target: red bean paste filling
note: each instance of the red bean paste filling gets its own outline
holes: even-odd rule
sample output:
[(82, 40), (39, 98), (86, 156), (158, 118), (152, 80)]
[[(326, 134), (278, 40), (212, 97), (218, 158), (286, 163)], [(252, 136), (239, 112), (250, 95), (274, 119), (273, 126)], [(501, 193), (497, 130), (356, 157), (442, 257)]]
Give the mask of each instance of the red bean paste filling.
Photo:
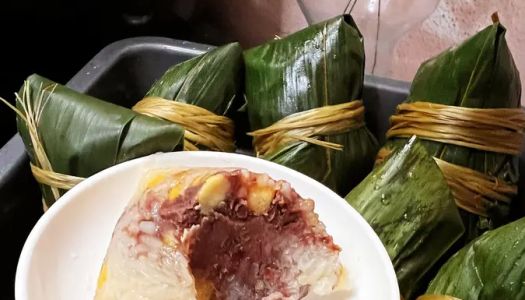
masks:
[[(178, 235), (182, 235), (182, 228), (189, 228), (200, 223), (199, 229), (192, 232), (187, 241), (186, 249), (189, 254), (190, 266), (195, 277), (205, 279), (214, 285), (216, 299), (259, 299), (268, 295), (270, 291), (280, 291), (285, 297), (290, 294), (282, 277), (282, 270), (291, 266), (281, 265), (280, 255), (288, 248), (303, 245), (317, 241), (324, 244), (336, 247), (328, 235), (315, 236), (305, 218), (306, 212), (300, 208), (297, 201), (304, 201), (292, 190), (291, 198), (285, 199), (281, 192), (277, 191), (274, 198), (278, 204), (272, 204), (267, 213), (259, 216), (253, 214), (245, 204), (245, 199), (239, 198), (236, 192), (241, 188), (240, 175), (238, 171), (226, 174), (229, 179), (232, 187), (226, 201), (211, 214), (203, 215), (196, 208), (196, 195), (200, 187), (189, 188), (175, 201), (165, 201), (159, 211), (161, 222), (160, 231), (179, 228)], [(308, 291), (308, 287), (302, 287), (300, 293), (305, 295)]]

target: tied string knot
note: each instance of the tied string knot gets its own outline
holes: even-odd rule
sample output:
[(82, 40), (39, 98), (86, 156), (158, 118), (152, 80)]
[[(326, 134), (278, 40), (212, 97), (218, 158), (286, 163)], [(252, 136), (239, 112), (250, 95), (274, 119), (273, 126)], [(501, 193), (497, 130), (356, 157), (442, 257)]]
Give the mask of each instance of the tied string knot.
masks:
[[(511, 155), (516, 155), (520, 154), (524, 137), (523, 132), (525, 128), (525, 111), (520, 108), (511, 109), (507, 108), (488, 108), (484, 109), (459, 107), (425, 102), (415, 102), (399, 104), (397, 114), (391, 117), (391, 127), (387, 132), (387, 138), (398, 137), (409, 137), (415, 135), (424, 140), (428, 140), (486, 151)], [(513, 196), (517, 194), (517, 187), (495, 177), (472, 169), (447, 162), (438, 158), (434, 158), (449, 186), (457, 206), (469, 212), (485, 217), (489, 217), (489, 210), (497, 201), (509, 204)], [(379, 151), (375, 163), (380, 163), (389, 156), (392, 150), (385, 147)]]
[(253, 137), (253, 143), (257, 156), (263, 156), (274, 151), (283, 146), (294, 142), (301, 141), (327, 148), (335, 150), (342, 150), (344, 146), (320, 139), (324, 136), (334, 135), (347, 132), (352, 129), (364, 126), (364, 107), (361, 100), (355, 100), (350, 102), (341, 104), (324, 106), (296, 113), (289, 115), (269, 126), (249, 133), (247, 134)]
[(184, 139), (184, 150), (189, 151), (199, 150), (198, 145), (202, 146), (211, 150), (230, 152), (235, 151), (234, 136), (234, 125), (232, 120), (225, 116), (218, 115), (199, 106), (172, 100), (168, 100), (158, 97), (146, 97), (133, 106), (132, 110), (141, 114), (166, 120), (180, 125), (185, 128)]

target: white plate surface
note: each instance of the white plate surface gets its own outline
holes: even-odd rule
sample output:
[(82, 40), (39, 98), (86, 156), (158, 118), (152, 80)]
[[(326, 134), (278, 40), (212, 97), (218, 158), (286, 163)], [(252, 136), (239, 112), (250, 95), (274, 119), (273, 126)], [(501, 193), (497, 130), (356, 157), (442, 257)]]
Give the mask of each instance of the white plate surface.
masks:
[(363, 218), (341, 198), (325, 186), (306, 176), (288, 168), (263, 160), (243, 155), (202, 151), (198, 152), (181, 152), (157, 154), (137, 159), (111, 167), (87, 179), (68, 192), (42, 216), (30, 234), (25, 244), (18, 263), (15, 286), (16, 300), (52, 300), (93, 299), (98, 274), (115, 225), (127, 203), (135, 193), (141, 179), (149, 170), (161, 168), (192, 167), (234, 167), (245, 168), (254, 172), (266, 173), (275, 179), (285, 179), (302, 197), (314, 199), (316, 206), (315, 210), (337, 244), (342, 247), (341, 259), (347, 271), (346, 284), (352, 290), (336, 292), (332, 296), (315, 298), (316, 299), (400, 300), (395, 273), (386, 251), (377, 236)]

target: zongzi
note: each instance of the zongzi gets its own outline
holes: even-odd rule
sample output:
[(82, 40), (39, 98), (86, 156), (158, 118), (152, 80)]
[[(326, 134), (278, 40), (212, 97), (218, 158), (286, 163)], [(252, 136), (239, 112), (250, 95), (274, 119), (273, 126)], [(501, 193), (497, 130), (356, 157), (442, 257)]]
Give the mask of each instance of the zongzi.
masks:
[(449, 249), (461, 236), (464, 231), (462, 221), (447, 183), (438, 166), (431, 156), (427, 153), (420, 141), (413, 137), (401, 148), (394, 153), (382, 164), (378, 166), (356, 187), (346, 196), (346, 200), (366, 219), (378, 235), (387, 250), (395, 268), (401, 292), (405, 299), (410, 299), (426, 273)]
[(247, 107), (255, 150), (258, 156), (295, 169), (323, 183), (339, 193), (344, 194), (367, 174), (373, 165), (373, 158), (377, 150), (375, 139), (365, 126), (364, 117), (364, 108), (360, 100), (362, 96), (364, 72), (364, 61), (363, 39), (351, 16), (345, 15), (317, 24), (281, 39), (277, 39), (246, 51), (244, 57), (246, 68), (246, 93)]
[[(436, 300), (448, 298), (437, 298), (437, 294), (463, 300), (500, 299), (525, 299), (525, 251), (525, 217), (499, 228), (487, 232), (456, 253), (440, 270), (437, 275), (432, 281), (427, 291), (429, 295), (436, 295)], [(427, 299), (428, 295), (419, 299)]]
[(456, 202), (459, 207), (466, 227), (466, 240), (470, 240), (486, 230), (507, 222), (511, 200), (517, 194), (518, 168), (518, 160), (517, 156), (520, 152), (525, 124), (525, 113), (520, 107), (521, 86), (519, 74), (505, 39), (505, 29), (495, 17), (494, 23), (456, 47), (449, 49), (421, 65), (413, 81), (408, 99), (398, 107), (398, 113), (391, 118), (392, 128), (386, 133), (389, 139), (384, 147), (379, 153), (384, 155), (403, 146), (407, 138), (414, 134), (421, 138), (428, 152), (435, 157), (450, 186)]
[(182, 149), (184, 129), (173, 123), (141, 115), (122, 107), (82, 94), (37, 75), (29, 76), (17, 96), (16, 106), (18, 129), (30, 158), (33, 173), (41, 185), (46, 207), (52, 205), (65, 190), (69, 189), (86, 177), (118, 163), (158, 152), (168, 152)]
[(217, 299), (261, 300), (266, 299), (303, 299), (308, 293), (323, 295), (332, 292), (342, 273), (339, 258), (340, 250), (315, 214), (313, 200), (301, 198), (286, 181), (274, 180), (265, 174), (252, 173), (244, 169), (193, 168), (187, 169), (154, 171), (147, 176), (143, 187), (139, 188), (139, 196), (132, 199), (116, 225), (99, 277), (95, 300), (133, 299), (166, 300)]
[(165, 119), (185, 127), (185, 150), (191, 150), (206, 149), (222, 151), (233, 151), (235, 147), (233, 133), (233, 121), (226, 116), (238, 95), (241, 82), (242, 66), (242, 49), (238, 43), (231, 43), (173, 66), (167, 70), (163, 76), (155, 82), (143, 99), (132, 108), (137, 112)]

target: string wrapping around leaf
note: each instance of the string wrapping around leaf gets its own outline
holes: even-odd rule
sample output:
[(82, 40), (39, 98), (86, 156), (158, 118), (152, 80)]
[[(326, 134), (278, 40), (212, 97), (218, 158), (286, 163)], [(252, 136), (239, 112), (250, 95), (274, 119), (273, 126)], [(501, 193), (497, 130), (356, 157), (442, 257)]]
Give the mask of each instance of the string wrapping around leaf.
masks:
[(258, 155), (264, 155), (286, 145), (297, 141), (301, 141), (313, 144), (330, 149), (337, 150), (343, 150), (343, 145), (322, 140), (320, 140), (320, 137), (345, 133), (352, 129), (364, 126), (364, 107), (361, 101), (357, 100), (351, 102), (335, 105), (330, 105), (312, 109), (287, 116), (268, 127), (248, 133), (248, 135), (253, 136), (255, 149)]
[(469, 108), (425, 102), (400, 103), (396, 114), (390, 118), (391, 126), (386, 134), (387, 138), (398, 137), (408, 137), (415, 135), (423, 139), (481, 150), (514, 155), (520, 154), (523, 144), (525, 125), (525, 111), (521, 108), (481, 108)]
[(163, 119), (185, 127), (184, 139), (185, 137), (184, 150), (199, 150), (198, 146), (203, 146), (211, 150), (230, 152), (235, 151), (234, 136), (234, 125), (232, 120), (227, 117), (217, 115), (203, 108), (186, 103), (168, 100), (158, 97), (146, 97), (133, 106), (132, 110), (142, 114)]

